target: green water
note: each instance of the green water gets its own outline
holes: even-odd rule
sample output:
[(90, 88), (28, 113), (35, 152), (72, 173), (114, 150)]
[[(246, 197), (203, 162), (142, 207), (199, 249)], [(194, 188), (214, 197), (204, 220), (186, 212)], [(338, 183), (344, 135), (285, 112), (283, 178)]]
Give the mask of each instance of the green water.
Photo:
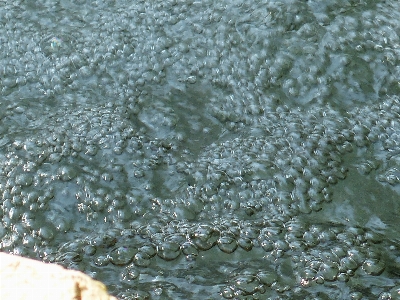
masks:
[(79, 270), (105, 283), (109, 291), (120, 299), (398, 299), (400, 270), (398, 230), (400, 169), (399, 164), (400, 111), (399, 86), (399, 4), (395, 1), (223, 1), (103, 1), (61, 0), (57, 1), (2, 1), (0, 7), (0, 250)]

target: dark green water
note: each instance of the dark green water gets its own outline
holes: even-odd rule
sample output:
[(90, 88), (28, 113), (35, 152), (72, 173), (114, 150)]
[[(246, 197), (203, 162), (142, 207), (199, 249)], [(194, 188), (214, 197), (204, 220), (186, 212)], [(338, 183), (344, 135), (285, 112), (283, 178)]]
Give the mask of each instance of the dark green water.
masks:
[(79, 270), (105, 283), (111, 293), (121, 299), (400, 299), (400, 253), (398, 233), (400, 166), (399, 30), (400, 8), (397, 1), (194, 1), (104, 1), (2, 1), (0, 10), (0, 250)]

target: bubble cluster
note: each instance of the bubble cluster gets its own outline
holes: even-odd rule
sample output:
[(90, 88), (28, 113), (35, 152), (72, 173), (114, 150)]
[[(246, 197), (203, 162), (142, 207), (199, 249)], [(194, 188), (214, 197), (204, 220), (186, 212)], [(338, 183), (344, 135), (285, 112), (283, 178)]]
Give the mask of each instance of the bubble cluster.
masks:
[(398, 77), (399, 5), (396, 1), (332, 1), (327, 4), (292, 0), (259, 2), (227, 1), (91, 1), (76, 0), (55, 2), (37, 1), (33, 4), (17, 1), (0, 10), (0, 250), (80, 270), (105, 283), (111, 292), (121, 299), (198, 299), (202, 298), (247, 299), (362, 299), (397, 299), (399, 287), (398, 201), (400, 170), (399, 160), (400, 106)]

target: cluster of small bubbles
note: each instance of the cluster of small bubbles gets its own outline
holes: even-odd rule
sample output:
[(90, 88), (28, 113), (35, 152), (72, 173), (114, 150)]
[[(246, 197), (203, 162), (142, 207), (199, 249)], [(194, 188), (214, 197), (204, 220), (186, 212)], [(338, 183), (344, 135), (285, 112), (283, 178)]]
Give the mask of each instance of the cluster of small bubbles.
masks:
[(399, 175), (400, 175), (398, 168), (394, 167), (389, 169), (383, 174), (379, 175), (378, 175), (377, 179), (378, 181), (387, 183), (393, 186), (398, 184), (400, 181)]
[[(356, 18), (348, 17), (336, 18), (336, 14), (327, 14), (320, 23), (322, 12), (315, 12), (304, 4), (281, 6), (271, 3), (247, 5), (222, 5), (224, 9), (211, 12), (207, 3), (173, 4), (145, 6), (146, 13), (142, 13), (137, 17), (132, 16), (143, 4), (138, 3), (135, 10), (125, 10), (120, 7), (121, 12), (114, 12), (110, 6), (105, 15), (94, 17), (91, 27), (91, 39), (84, 38), (85, 34), (78, 34), (69, 30), (53, 28), (53, 32), (47, 30), (42, 38), (36, 36), (29, 48), (28, 55), (43, 55), (40, 67), (32, 65), (32, 69), (38, 69), (43, 77), (39, 84), (43, 93), (74, 89), (78, 81), (92, 73), (94, 84), (108, 79), (113, 86), (137, 88), (146, 83), (167, 84), (171, 82), (185, 82), (192, 84), (202, 78), (214, 82), (216, 86), (228, 86), (234, 89), (237, 95), (248, 95), (248, 89), (253, 86), (260, 94), (266, 87), (282, 85), (287, 98), (307, 98), (312, 101), (316, 83), (317, 96), (322, 97), (340, 83), (355, 94), (368, 93), (368, 89), (362, 84), (360, 88), (351, 80), (346, 83), (338, 81), (336, 73), (349, 63), (341, 62), (346, 56), (340, 53), (320, 60), (326, 52), (356, 48), (365, 56), (372, 56), (365, 49), (368, 43), (379, 46), (384, 42), (386, 51), (373, 51), (377, 57), (362, 65), (372, 74), (373, 64), (384, 57), (389, 61), (395, 61), (397, 52), (389, 47), (390, 43), (396, 43), (396, 35), (387, 31), (387, 12), (381, 7), (377, 10), (353, 8), (353, 14), (362, 14), (369, 25), (355, 36), (352, 29), (357, 27)], [(299, 62), (312, 56), (315, 61), (308, 72), (304, 72), (309, 64), (294, 63), (292, 56), (304, 55)], [(329, 83), (320, 73), (324, 65), (331, 63), (334, 67)], [(186, 33), (177, 38), (173, 33), (180, 30), (186, 21), (194, 26), (185, 26)], [(253, 106), (257, 103), (259, 95), (246, 96)], [(122, 65), (133, 71), (122, 77)], [(115, 19), (120, 20), (118, 28), (126, 28), (123, 32), (116, 31)], [(370, 20), (382, 15), (380, 26)], [(48, 23), (56, 23), (52, 15), (44, 17)], [(164, 30), (151, 30), (150, 23), (154, 26), (162, 26)], [(23, 74), (23, 62), (14, 73)], [(78, 33), (86, 33), (85, 26), (78, 26)], [(225, 16), (240, 15), (235, 21)], [(74, 25), (81, 22), (74, 18), (69, 19)], [(246, 13), (247, 9), (253, 11), (250, 19)], [(318, 47), (318, 43), (325, 45), (324, 51)], [(280, 36), (279, 32), (286, 33), (285, 40)], [(38, 27), (33, 21), (30, 30)], [(382, 41), (382, 32), (389, 36)], [(249, 51), (260, 54), (245, 55)], [(107, 14), (119, 16), (110, 19)], [(165, 74), (168, 68), (168, 82)], [(145, 39), (149, 34), (154, 38)], [(55, 72), (45, 71), (54, 68)], [(197, 61), (193, 62), (195, 53)]]
[[(291, 287), (285, 283), (284, 274), (278, 269), (271, 268), (269, 265), (264, 266), (261, 270), (255, 264), (249, 263), (244, 264), (240, 264), (231, 270), (228, 278), (227, 279), (227, 284), (222, 287), (220, 293), (223, 298), (228, 299), (247, 299), (250, 297), (253, 299), (266, 299), (266, 297), (270, 297), (285, 296), (291, 291)], [(286, 265), (286, 261), (280, 261), (281, 265)]]
[(210, 226), (206, 225), (199, 225), (196, 229), (196, 226), (192, 232), (190, 237), (194, 244), (199, 250), (204, 250), (202, 251), (208, 250), (217, 244), (217, 243), (219, 236), (219, 232)]
[[(0, 70), (0, 119), (5, 125), (0, 128), (0, 219), (0, 250), (91, 272), (106, 282), (121, 299), (145, 299), (163, 297), (167, 293), (177, 300), (181, 288), (187, 292), (199, 281), (215, 287), (215, 275), (199, 269), (202, 261), (209, 259), (226, 270), (220, 295), (227, 299), (261, 299), (268, 297), (290, 298), (296, 291), (305, 298), (328, 297), (317, 289), (323, 284), (327, 294), (331, 283), (343, 287), (357, 275), (361, 279), (384, 275), (390, 267), (386, 260), (387, 250), (377, 245), (384, 239), (374, 231), (349, 224), (307, 224), (300, 218), (317, 215), (335, 201), (337, 189), (347, 182), (349, 172), (355, 167), (361, 177), (373, 177), (396, 190), (399, 181), (399, 105), (398, 92), (398, 24), (393, 15), (398, 7), (395, 3), (378, 4), (335, 1), (329, 4), (296, 1), (244, 3), (240, 1), (139, 1), (135, 3), (108, 1), (88, 3), (78, 0), (55, 3), (51, 14), (46, 0), (34, 5), (17, 2), (0, 12), (2, 24)], [(194, 276), (186, 287), (171, 275), (171, 286), (155, 284), (169, 266), (176, 268), (178, 274)], [(398, 287), (381, 293), (381, 299), (398, 298)], [(59, 21), (56, 11), (77, 10)], [(345, 113), (334, 104), (349, 104)], [(33, 12), (34, 17), (25, 18), (25, 11)], [(361, 159), (354, 164), (348, 162), (355, 157)], [(349, 296), (360, 299), (358, 291)]]
[[(309, 287), (315, 284), (321, 284), (332, 281), (346, 282), (360, 269), (370, 275), (376, 276), (381, 274), (385, 268), (385, 264), (378, 253), (367, 251), (372, 244), (366, 238), (367, 232), (359, 228), (353, 228), (347, 229), (339, 227), (335, 227), (328, 230), (334, 234), (327, 234), (325, 229), (319, 228), (318, 233), (319, 244), (307, 245), (307, 249), (316, 249), (305, 253), (297, 254), (293, 256), (293, 261), (296, 269), (300, 266), (298, 277), (299, 283), (303, 286)], [(338, 246), (333, 247), (329, 247), (333, 243)], [(334, 243), (336, 239), (339, 243)]]
[(243, 272), (244, 274), (237, 275), (233, 280), (235, 282), (234, 286), (230, 286), (227, 290), (226, 288), (222, 293), (223, 297), (227, 299), (231, 299), (235, 297), (246, 296), (252, 295), (254, 297), (256, 293), (264, 293), (265, 289), (263, 285), (257, 277), (256, 274), (251, 274), (251, 272)]
[[(307, 124), (300, 117), (300, 111), (292, 111), (288, 113), (295, 124), (301, 124), (296, 131), (292, 131), (290, 139), (281, 135), (287, 125), (280, 125), (273, 120), (279, 116), (281, 110), (278, 106), (276, 114), (271, 113), (264, 119), (252, 130), (254, 133), (267, 127), (270, 135), (266, 136), (246, 134), (246, 137), (225, 141), (218, 145), (212, 144), (204, 158), (200, 158), (197, 164), (188, 165), (194, 177), (193, 189), (188, 189), (189, 197), (200, 199), (212, 199), (211, 195), (217, 194), (224, 199), (227, 205), (223, 207), (214, 206), (218, 216), (221, 210), (232, 209), (236, 214), (241, 212), (238, 208), (243, 210), (243, 215), (247, 217), (259, 216), (263, 213), (267, 213), (274, 217), (291, 216), (299, 211), (304, 213), (321, 210), (321, 203), (331, 200), (331, 192), (329, 187), (346, 178), (348, 169), (342, 165), (341, 154), (337, 149), (346, 142), (351, 143), (352, 139), (341, 138), (341, 129), (347, 125), (342, 123), (338, 128), (333, 127), (333, 119), (338, 116), (334, 112), (329, 118), (327, 114), (323, 121), (326, 127), (319, 128), (320, 124), (315, 123)], [(327, 133), (324, 137), (314, 143), (303, 143), (303, 136), (311, 136), (317, 129)], [(286, 152), (277, 150), (280, 144), (286, 144)], [(207, 169), (206, 175), (194, 170)], [(282, 191), (287, 191), (288, 197), (282, 198)], [(322, 112), (314, 111), (315, 116)]]

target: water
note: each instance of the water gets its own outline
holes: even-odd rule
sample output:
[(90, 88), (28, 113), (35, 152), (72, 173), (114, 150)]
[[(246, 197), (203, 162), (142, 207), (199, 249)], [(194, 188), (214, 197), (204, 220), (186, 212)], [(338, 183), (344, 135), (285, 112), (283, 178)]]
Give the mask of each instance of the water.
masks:
[(330, 1), (328, 5), (315, 1), (149, 1), (64, 1), (7, 1), (0, 5), (0, 131), (1, 251), (25, 256), (79, 270), (105, 283), (112, 294), (124, 299), (397, 299), (399, 288), (398, 198), (400, 177), (398, 141), (400, 104), (398, 76), (399, 44), (399, 4), (395, 1)]

